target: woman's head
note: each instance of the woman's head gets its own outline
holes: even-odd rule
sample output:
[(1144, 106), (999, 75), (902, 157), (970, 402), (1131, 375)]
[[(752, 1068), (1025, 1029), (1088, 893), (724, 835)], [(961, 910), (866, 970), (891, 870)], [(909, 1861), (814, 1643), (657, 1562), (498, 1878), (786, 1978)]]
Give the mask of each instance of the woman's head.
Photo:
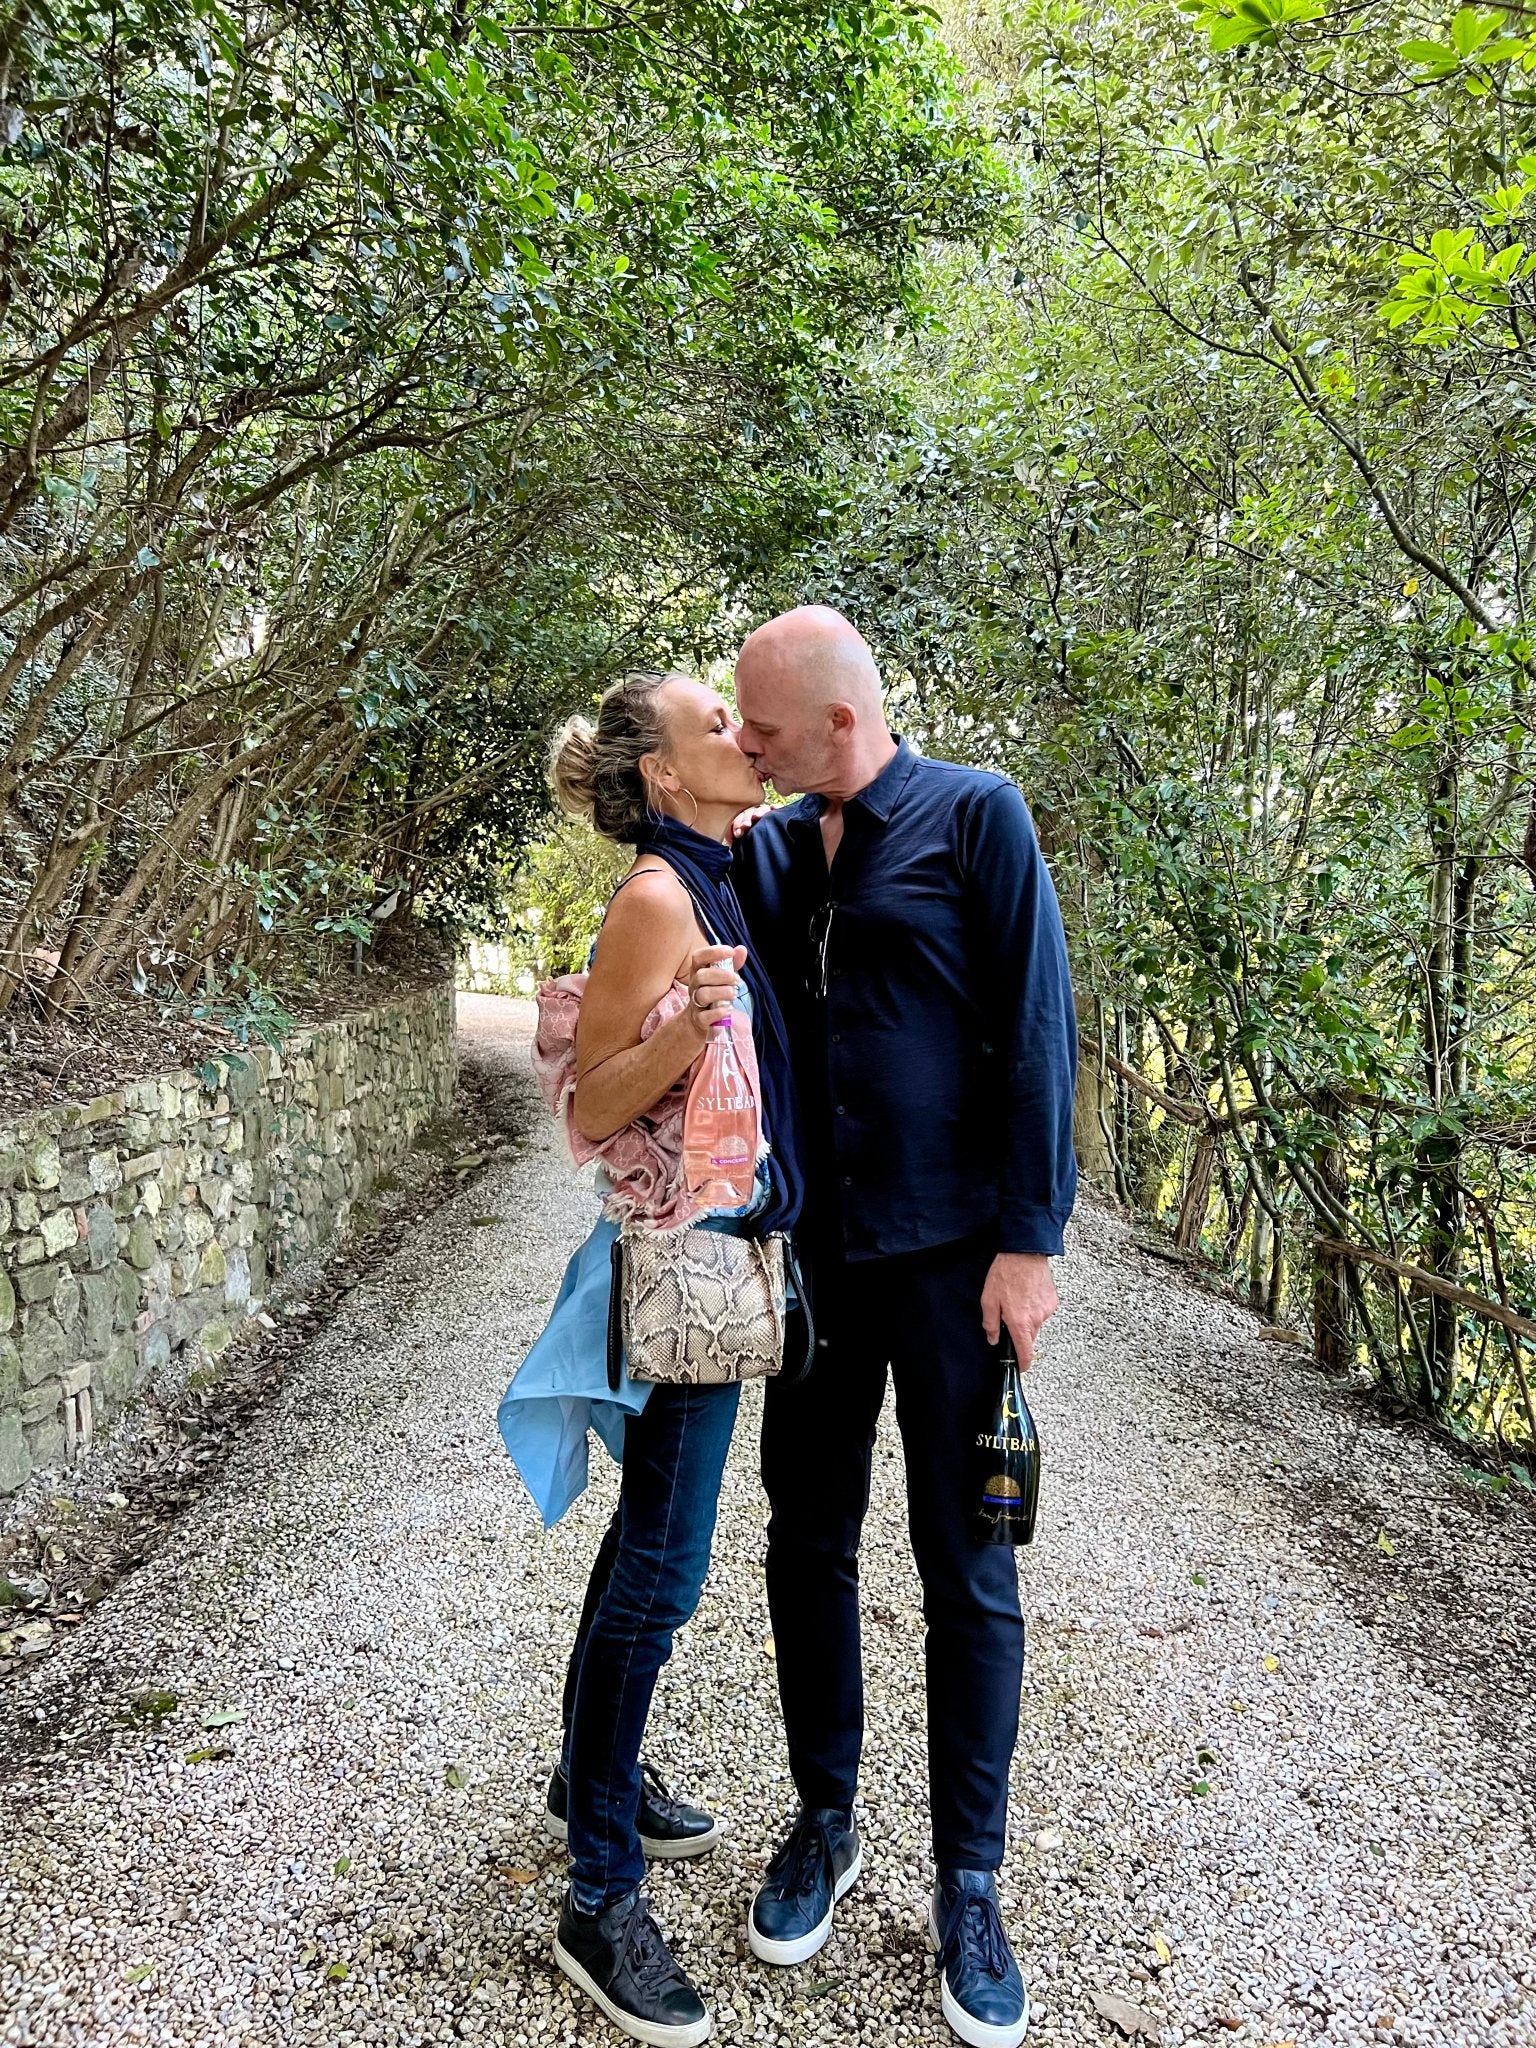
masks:
[(723, 837), (736, 813), (760, 800), (761, 782), (737, 743), (738, 723), (720, 695), (687, 675), (631, 672), (608, 689), (601, 698), (595, 723), (581, 716), (570, 719), (555, 740), (550, 771), (558, 799), (566, 811), (588, 817), (602, 836), (630, 844), (657, 814), (670, 815), (712, 837)]

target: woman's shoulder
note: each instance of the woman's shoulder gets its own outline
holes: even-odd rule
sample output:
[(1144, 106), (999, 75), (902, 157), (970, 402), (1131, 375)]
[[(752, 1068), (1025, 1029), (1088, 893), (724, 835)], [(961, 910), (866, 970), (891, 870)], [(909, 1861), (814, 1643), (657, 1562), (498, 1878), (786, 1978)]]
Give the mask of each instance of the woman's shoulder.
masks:
[(603, 925), (604, 936), (612, 932), (621, 944), (641, 941), (650, 944), (675, 931), (681, 942), (685, 941), (695, 922), (693, 904), (685, 888), (668, 866), (653, 857), (637, 863), (616, 887), (608, 906)]
[(669, 869), (659, 864), (632, 869), (610, 900), (590, 967), (604, 1007), (616, 999), (626, 1011), (648, 996), (647, 1008), (686, 967), (690, 954), (699, 942), (693, 905), (685, 889)]

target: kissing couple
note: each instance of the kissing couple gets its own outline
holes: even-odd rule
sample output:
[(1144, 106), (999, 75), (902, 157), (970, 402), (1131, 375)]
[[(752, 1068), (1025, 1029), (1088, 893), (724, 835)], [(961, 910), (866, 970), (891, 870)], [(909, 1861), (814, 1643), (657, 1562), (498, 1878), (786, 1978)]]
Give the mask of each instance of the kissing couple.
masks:
[[(1018, 1727), (1024, 1636), (1013, 1550), (976, 1540), (974, 1441), (995, 1403), (1004, 1330), (1025, 1369), (1058, 1300), (1051, 1267), (1074, 1203), (1075, 1016), (1059, 908), (1021, 791), (1003, 775), (925, 758), (888, 728), (872, 651), (837, 611), (808, 605), (767, 621), (746, 639), (735, 668), (736, 707), (686, 674), (628, 674), (556, 741), (552, 776), (562, 805), (636, 853), (608, 908), (588, 971), (543, 988), (534, 1065), (577, 1161), (596, 1162), (603, 1211), (500, 1408), (501, 1435), (548, 1526), (586, 1484), (589, 1427), (622, 1463), (619, 1503), (593, 1565), (564, 1687), (562, 1753), (547, 1790), (546, 1826), (568, 1846), (571, 1872), (553, 1948), (559, 1969), (626, 2035), (659, 2048), (692, 2048), (711, 2033), (710, 2012), (669, 1949), (643, 1890), (645, 1859), (699, 1856), (721, 1839), (712, 1815), (669, 1794), (640, 1752), (656, 1681), (705, 1579), (742, 1378), (766, 1374), (760, 1468), (770, 1507), (765, 1570), (788, 1760), (799, 1803), (746, 1913), (751, 1953), (773, 1967), (801, 1964), (822, 1947), (863, 1859), (855, 1805), (864, 1727), (857, 1555), (888, 1374), (904, 1448), (910, 1534), (923, 1592), (934, 1883), (927, 1913), (946, 2021), (971, 2048), (1015, 2048), (1027, 2030), (1028, 1998), (999, 1913), (1009, 1773)], [(684, 1170), (689, 1085), (719, 1034), (730, 1038), (733, 1102), (757, 1101), (757, 1151), (726, 1194)], [(795, 801), (762, 812), (764, 785)]]

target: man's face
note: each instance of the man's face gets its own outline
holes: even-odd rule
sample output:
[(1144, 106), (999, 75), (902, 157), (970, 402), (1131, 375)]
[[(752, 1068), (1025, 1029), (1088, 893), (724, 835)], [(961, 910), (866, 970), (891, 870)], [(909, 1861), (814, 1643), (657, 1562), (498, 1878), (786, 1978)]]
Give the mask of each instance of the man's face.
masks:
[(736, 669), (736, 695), (741, 724), (736, 740), (764, 782), (771, 781), (779, 794), (787, 796), (831, 788), (836, 762), (830, 710), (825, 705), (809, 706), (793, 678), (776, 664), (773, 669), (747, 655)]

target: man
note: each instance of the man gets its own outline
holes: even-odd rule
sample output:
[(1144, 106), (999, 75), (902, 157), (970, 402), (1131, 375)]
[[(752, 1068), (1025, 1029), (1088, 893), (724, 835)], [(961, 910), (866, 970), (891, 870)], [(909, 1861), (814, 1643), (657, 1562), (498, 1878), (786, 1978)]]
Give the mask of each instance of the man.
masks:
[(931, 1812), (937, 1876), (929, 1912), (947, 2021), (972, 2048), (1014, 2048), (1027, 2028), (1027, 1997), (999, 1917), (995, 1873), (1004, 1856), (1008, 1773), (1016, 1738), (1024, 1642), (1013, 1551), (973, 1540), (975, 1435), (988, 1421), (998, 1388), (997, 1338), (1006, 1324), (1024, 1367), (1058, 1301), (1050, 1270), (1076, 1195), (1071, 1131), (1077, 1034), (1059, 910), (1021, 794), (1004, 776), (923, 759), (888, 730), (872, 653), (846, 618), (819, 605), (775, 617), (746, 639), (735, 671), (742, 745), (765, 780), (802, 801), (764, 817), (737, 845), (737, 879), (750, 930), (783, 1004), (801, 1097), (808, 1199), (801, 1228), (819, 1342), (813, 1371), (799, 1384), (768, 1383), (761, 1464), (770, 1504), (767, 1575), (786, 1739), (801, 1811), (751, 1904), (749, 1944), (768, 1963), (797, 1964), (820, 1949), (862, 1859), (853, 1810), (863, 1729), (857, 1561), (877, 1421), (890, 1370), (904, 1444), (912, 1544), (924, 1591)]

